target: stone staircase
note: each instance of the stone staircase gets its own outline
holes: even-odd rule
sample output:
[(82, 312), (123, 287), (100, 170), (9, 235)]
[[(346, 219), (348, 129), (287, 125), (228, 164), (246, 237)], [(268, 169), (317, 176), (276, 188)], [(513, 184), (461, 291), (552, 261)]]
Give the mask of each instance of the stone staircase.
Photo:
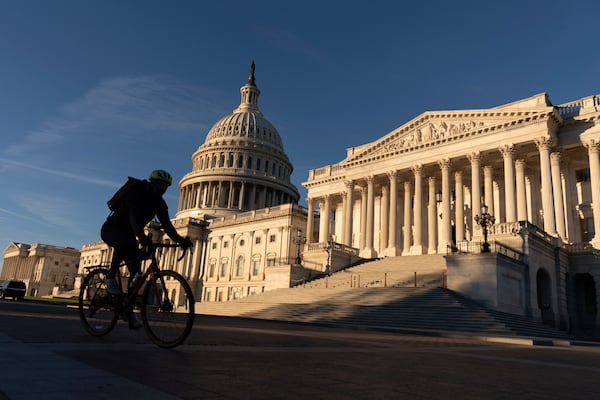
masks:
[[(196, 312), (200, 314), (242, 317), (273, 320), (424, 331), (444, 331), (509, 337), (523, 336), (569, 340), (573, 338), (563, 332), (536, 322), (528, 318), (489, 310), (476, 303), (440, 286), (445, 268), (444, 258), (440, 256), (423, 256), (419, 257), (394, 257), (363, 264), (298, 287), (275, 290), (227, 302), (204, 302), (196, 304)], [(360, 286), (352, 277), (360, 274)], [(417, 286), (414, 285), (414, 273), (417, 269)], [(400, 258), (415, 260), (396, 260)], [(382, 277), (386, 272), (388, 277)]]

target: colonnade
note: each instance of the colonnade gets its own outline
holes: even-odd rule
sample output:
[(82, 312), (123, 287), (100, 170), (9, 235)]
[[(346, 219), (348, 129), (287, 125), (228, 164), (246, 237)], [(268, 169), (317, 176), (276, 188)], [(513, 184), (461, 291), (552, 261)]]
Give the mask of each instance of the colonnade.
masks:
[[(357, 247), (362, 257), (443, 253), (447, 252), (447, 246), (479, 236), (481, 230), (474, 219), (485, 203), (499, 224), (527, 220), (538, 225), (548, 233), (566, 240), (577, 231), (572, 225), (577, 224), (566, 210), (575, 208), (574, 200), (565, 195), (567, 191), (565, 183), (573, 183), (564, 176), (568, 169), (561, 160), (561, 152), (554, 150), (550, 137), (541, 137), (534, 140), (537, 157), (529, 155), (527, 160), (517, 156), (517, 146), (509, 144), (483, 152), (476, 151), (457, 157), (445, 158), (359, 177), (345, 177), (343, 189), (337, 184), (334, 192), (318, 196), (307, 198), (308, 212), (307, 230), (309, 242), (325, 242), (334, 234), (334, 240), (348, 246)], [(587, 142), (592, 192), (592, 204), (600, 204), (600, 144)], [(318, 236), (310, 234), (314, 229), (314, 213), (318, 204), (320, 212)], [(600, 232), (600, 206), (593, 210), (595, 231)], [(378, 234), (376, 247), (374, 234)]]
[(218, 181), (208, 181), (192, 183), (182, 187), (179, 199), (178, 211), (197, 208), (220, 208), (242, 210), (247, 210), (263, 208), (293, 202), (292, 196), (284, 191), (264, 185), (243, 181), (228, 181), (220, 180)]

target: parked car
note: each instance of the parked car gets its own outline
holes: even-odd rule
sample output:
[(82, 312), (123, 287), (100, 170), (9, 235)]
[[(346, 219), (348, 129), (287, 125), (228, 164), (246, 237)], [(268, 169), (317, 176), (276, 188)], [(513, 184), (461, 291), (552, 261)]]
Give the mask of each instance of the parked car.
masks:
[(7, 296), (15, 300), (23, 300), (26, 292), (26, 285), (23, 281), (10, 280), (6, 280), (0, 284), (0, 298), (4, 300)]

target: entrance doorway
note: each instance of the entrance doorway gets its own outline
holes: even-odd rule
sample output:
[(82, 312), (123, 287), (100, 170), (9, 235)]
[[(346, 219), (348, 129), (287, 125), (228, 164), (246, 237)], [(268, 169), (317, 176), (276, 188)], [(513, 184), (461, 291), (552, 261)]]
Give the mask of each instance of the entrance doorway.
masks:
[(554, 315), (552, 308), (552, 299), (551, 280), (547, 271), (543, 269), (539, 269), (536, 276), (538, 309), (540, 309), (542, 321), (545, 325), (555, 326)]

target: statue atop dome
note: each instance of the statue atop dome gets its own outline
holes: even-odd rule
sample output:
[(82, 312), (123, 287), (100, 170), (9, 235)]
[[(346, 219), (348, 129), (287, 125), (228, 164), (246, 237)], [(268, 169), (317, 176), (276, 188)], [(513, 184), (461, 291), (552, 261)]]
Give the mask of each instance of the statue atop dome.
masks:
[(250, 67), (249, 72), (248, 84), (255, 86), (255, 78), (254, 74), (255, 70), (255, 64), (253, 60), (252, 63)]

